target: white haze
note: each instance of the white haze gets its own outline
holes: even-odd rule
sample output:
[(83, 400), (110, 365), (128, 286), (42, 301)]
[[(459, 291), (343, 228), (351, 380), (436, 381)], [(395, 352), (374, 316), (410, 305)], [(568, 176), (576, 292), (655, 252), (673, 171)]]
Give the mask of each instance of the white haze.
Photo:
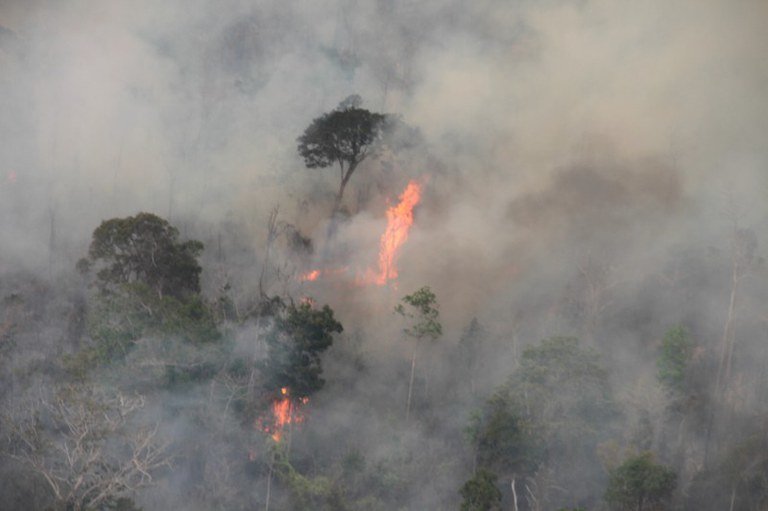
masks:
[[(272, 266), (265, 275), (271, 293), (309, 294), (333, 307), (348, 333), (364, 332), (375, 375), (370, 381), (386, 382), (388, 367), (406, 356), (391, 310), (399, 296), (429, 284), (439, 297), (448, 345), (455, 342), (473, 315), (479, 317), (499, 344), (499, 355), (485, 377), (488, 389), (504, 380), (522, 344), (547, 335), (572, 334), (548, 316), (564, 287), (591, 261), (609, 267), (619, 302), (643, 295), (637, 284), (680, 246), (726, 247), (733, 218), (765, 240), (768, 157), (768, 3), (762, 0), (540, 1), (283, 1), (145, 0), (117, 1), (3, 0), (0, 11), (0, 272), (23, 270), (48, 276), (69, 275), (100, 221), (148, 210), (172, 221), (187, 236), (205, 240), (204, 279), (208, 293), (230, 280), (240, 300), (255, 295), (264, 257), (268, 213), (279, 205), (279, 219), (295, 225), (317, 245), (314, 259), (295, 259), (280, 245), (272, 255), (273, 265), (288, 257), (286, 271), (300, 273), (316, 266), (366, 268), (375, 265), (385, 209), (412, 177), (424, 180), (424, 194), (411, 235), (401, 254), (397, 288), (355, 287), (353, 274), (315, 283), (282, 282)], [(371, 158), (357, 170), (344, 199), (353, 215), (328, 248), (325, 239), (339, 170), (306, 169), (296, 151), (296, 139), (310, 122), (351, 94), (359, 94), (368, 109), (396, 114), (420, 132), (424, 142), (385, 165)], [(652, 374), (635, 331), (617, 329), (615, 358), (642, 378)], [(337, 402), (319, 422), (343, 423), (352, 412)], [(701, 313), (723, 314), (724, 304), (717, 298), (698, 298)], [(669, 310), (659, 328), (681, 321), (676, 310)]]

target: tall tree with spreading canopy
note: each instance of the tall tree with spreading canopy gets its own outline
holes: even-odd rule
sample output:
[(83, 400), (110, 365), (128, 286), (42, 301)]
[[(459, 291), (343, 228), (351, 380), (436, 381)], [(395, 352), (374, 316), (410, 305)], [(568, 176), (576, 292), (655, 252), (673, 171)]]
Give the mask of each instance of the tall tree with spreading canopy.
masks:
[(133, 347), (136, 340), (148, 335), (158, 335), (162, 337), (179, 337), (196, 345), (217, 340), (219, 335), (207, 305), (200, 294), (200, 274), (202, 270), (197, 259), (204, 245), (196, 240), (179, 241), (179, 231), (165, 220), (153, 214), (141, 212), (135, 216), (106, 220), (94, 230), (87, 258), (80, 259), (76, 267), (85, 274), (95, 270), (94, 283), (100, 292), (90, 304), (88, 325), (89, 333), (94, 345), (79, 354), (74, 372), (80, 373), (96, 360), (104, 362), (122, 359)]
[(179, 231), (165, 220), (153, 214), (143, 212), (134, 216), (123, 218), (116, 218), (105, 221), (94, 231), (87, 259), (81, 260), (78, 264), (78, 268), (85, 269), (93, 264), (97, 269), (97, 283), (102, 290), (136, 282), (145, 285), (155, 291), (160, 298), (167, 295), (177, 298), (183, 298), (199, 293), (200, 289), (199, 277), (202, 270), (196, 259), (203, 249), (203, 244), (198, 240), (179, 241)]
[(353, 95), (344, 100), (332, 111), (314, 119), (298, 139), (298, 151), (308, 168), (325, 168), (338, 163), (340, 171), (340, 184), (333, 212), (339, 210), (345, 189), (352, 175), (363, 160), (370, 155), (376, 143), (381, 137), (387, 116), (360, 108), (362, 101), (359, 96)]

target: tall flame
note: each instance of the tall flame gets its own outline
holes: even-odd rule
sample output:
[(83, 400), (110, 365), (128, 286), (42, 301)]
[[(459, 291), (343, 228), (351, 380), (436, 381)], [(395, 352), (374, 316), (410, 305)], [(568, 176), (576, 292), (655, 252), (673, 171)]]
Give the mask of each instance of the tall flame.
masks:
[[(373, 284), (384, 285), (398, 277), (398, 272), (396, 264), (400, 249), (407, 239), (411, 227), (414, 221), (413, 210), (419, 203), (421, 199), (421, 186), (416, 180), (411, 180), (399, 197), (399, 203), (388, 208), (386, 212), (387, 224), (385, 232), (381, 235), (377, 270), (368, 269), (363, 276), (358, 275), (355, 282), (361, 285)], [(342, 274), (348, 271), (347, 267), (332, 269), (313, 269), (296, 277), (300, 282), (312, 282), (321, 277), (334, 274)]]
[(400, 202), (396, 205), (389, 208), (386, 213), (387, 221), (387, 227), (380, 240), (379, 265), (378, 273), (374, 275), (373, 282), (379, 285), (384, 285), (390, 280), (397, 278), (398, 274), (396, 263), (400, 249), (407, 239), (411, 227), (413, 223), (413, 210), (420, 201), (421, 197), (421, 185), (412, 179), (400, 196)]

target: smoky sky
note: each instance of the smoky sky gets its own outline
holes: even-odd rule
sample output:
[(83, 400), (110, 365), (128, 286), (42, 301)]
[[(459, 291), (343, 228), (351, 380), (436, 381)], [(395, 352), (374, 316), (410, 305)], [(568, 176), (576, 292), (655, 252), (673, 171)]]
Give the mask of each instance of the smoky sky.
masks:
[[(349, 448), (363, 449), (370, 460), (395, 459), (421, 449), (430, 470), (419, 470), (406, 498), (414, 509), (439, 509), (454, 501), (471, 465), (462, 434), (471, 414), (512, 372), (524, 346), (553, 335), (574, 335), (601, 351), (619, 400), (628, 405), (622, 424), (627, 435), (644, 415), (661, 421), (666, 399), (656, 380), (655, 354), (664, 331), (676, 323), (691, 326), (702, 359), (713, 358), (727, 310), (730, 235), (747, 227), (765, 244), (768, 155), (768, 3), (763, 0), (651, 0), (640, 2), (601, 0), (361, 0), (162, 0), (0, 0), (0, 284), (11, 291), (29, 286), (39, 295), (58, 288), (57, 309), (35, 313), (56, 358), (63, 334), (53, 331), (58, 311), (87, 305), (70, 303), (79, 285), (74, 268), (100, 221), (148, 211), (170, 220), (183, 237), (204, 241), (202, 291), (210, 303), (225, 289), (244, 318), (256, 310), (261, 294), (313, 299), (332, 307), (345, 329), (323, 361), (327, 386), (312, 399), (311, 419), (294, 449), (332, 459)], [(296, 151), (296, 139), (314, 119), (354, 93), (368, 110), (395, 114), (408, 127), (394, 138), (407, 143), (362, 162), (343, 196), (348, 217), (330, 225), (339, 169), (307, 169)], [(397, 429), (413, 348), (392, 308), (400, 298), (426, 284), (436, 292), (444, 336), (419, 353), (418, 367), (433, 385), (416, 396), (440, 398), (434, 420)], [(398, 257), (398, 280), (384, 287), (355, 285), (355, 276), (376, 266), (386, 212), (411, 178), (423, 184), (410, 235)], [(474, 316), (488, 334), (470, 396), (452, 350)], [(258, 432), (225, 414), (213, 413), (225, 435), (208, 440), (211, 460), (243, 460), (244, 446)], [(263, 324), (253, 320), (226, 326), (237, 354), (263, 357)], [(142, 497), (156, 509), (192, 499), (180, 469), (163, 488)], [(745, 347), (735, 355), (746, 359), (762, 350), (764, 319), (739, 322)], [(760, 318), (765, 293), (752, 275), (744, 283), (743, 317)], [(196, 446), (204, 428), (182, 419), (165, 424), (172, 437)], [(295, 276), (316, 268), (327, 270), (329, 277), (305, 283)], [(278, 237), (268, 248), (269, 217), (275, 211)], [(312, 242), (299, 251), (290, 241), (296, 232)], [(260, 493), (249, 478), (238, 490)], [(450, 474), (432, 477), (446, 459)], [(210, 355), (187, 347), (197, 361)], [(758, 403), (757, 391), (744, 402)]]
[(401, 258), (402, 290), (429, 282), (458, 308), (501, 292), (497, 275), (515, 276), (535, 265), (555, 274), (575, 259), (606, 253), (619, 260), (662, 251), (679, 238), (715, 238), (727, 225), (727, 197), (735, 197), (745, 224), (756, 224), (764, 218), (768, 72), (765, 2), (682, 1), (633, 4), (607, 1), (356, 2), (68, 1), (7, 1), (0, 6), (0, 93), (2, 104), (0, 171), (2, 257), (6, 264), (46, 265), (53, 246), (64, 267), (80, 255), (99, 220), (148, 210), (182, 224), (238, 222), (255, 254), (261, 250), (267, 212), (279, 204), (281, 216), (321, 242), (330, 199), (336, 189), (336, 169), (306, 169), (296, 153), (296, 138), (313, 118), (358, 93), (368, 109), (396, 114), (421, 134), (420, 148), (387, 166), (368, 160), (353, 178), (347, 200), (355, 213), (342, 237), (361, 267), (374, 255), (385, 208), (409, 177), (428, 178), (412, 237)]

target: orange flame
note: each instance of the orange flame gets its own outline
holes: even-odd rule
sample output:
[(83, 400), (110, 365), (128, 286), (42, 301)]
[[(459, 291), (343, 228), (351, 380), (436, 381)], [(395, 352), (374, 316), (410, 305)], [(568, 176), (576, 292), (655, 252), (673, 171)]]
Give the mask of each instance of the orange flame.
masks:
[(282, 440), (284, 429), (291, 424), (299, 424), (304, 422), (304, 414), (299, 410), (299, 405), (306, 405), (310, 399), (304, 396), (295, 401), (290, 395), (290, 390), (284, 386), (281, 390), (281, 396), (273, 400), (271, 408), (272, 410), (272, 416), (270, 424), (265, 424), (263, 419), (258, 419), (258, 427), (263, 431), (270, 434), (271, 438), (278, 443)]
[(303, 274), (299, 275), (298, 280), (301, 282), (310, 282), (318, 280), (321, 277), (345, 274), (349, 269), (346, 267), (339, 267), (341, 268), (319, 269), (314, 269), (310, 271)]
[[(399, 203), (388, 208), (386, 212), (387, 226), (380, 239), (378, 270), (368, 269), (363, 276), (358, 275), (354, 282), (359, 285), (366, 285), (370, 284), (383, 285), (399, 276), (396, 264), (402, 245), (406, 242), (411, 227), (414, 221), (413, 210), (419, 203), (421, 199), (421, 184), (412, 179), (399, 197)], [(298, 276), (298, 280), (302, 282), (315, 281), (322, 277), (347, 273), (348, 267), (342, 267), (333, 269), (314, 269)]]
[(318, 278), (321, 274), (321, 270), (317, 269), (311, 271), (301, 275), (299, 278), (300, 281), (314, 281), (318, 279)]
[(421, 185), (413, 179), (400, 196), (400, 201), (397, 205), (389, 207), (386, 213), (387, 221), (387, 227), (380, 240), (379, 267), (377, 274), (370, 271), (362, 283), (374, 283), (378, 285), (384, 285), (390, 280), (396, 279), (398, 275), (396, 264), (400, 249), (407, 239), (411, 227), (413, 223), (413, 210), (421, 199)]

